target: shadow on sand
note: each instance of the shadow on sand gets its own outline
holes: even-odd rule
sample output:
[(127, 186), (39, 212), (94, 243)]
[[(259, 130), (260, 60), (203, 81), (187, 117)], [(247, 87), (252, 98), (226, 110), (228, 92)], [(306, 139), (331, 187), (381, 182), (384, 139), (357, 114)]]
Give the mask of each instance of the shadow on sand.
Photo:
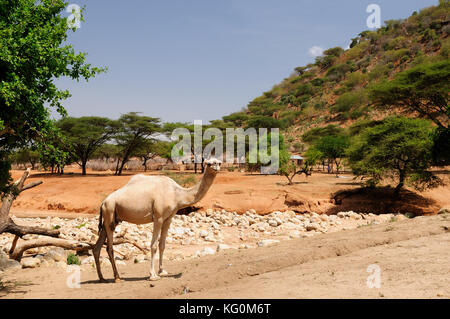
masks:
[[(149, 276), (146, 276), (142, 277), (121, 277), (121, 281), (126, 282), (149, 281)], [(178, 279), (182, 277), (182, 273), (181, 272), (179, 273), (166, 275), (162, 278), (171, 278)], [(93, 280), (88, 280), (80, 283), (83, 284), (100, 284), (100, 281), (97, 279)], [(107, 284), (108, 283), (115, 283), (114, 279), (112, 278), (108, 278), (110, 279), (105, 279)]]
[(407, 213), (415, 215), (427, 215), (436, 213), (439, 209), (435, 200), (421, 196), (420, 194), (407, 190), (402, 190), (397, 198), (394, 194), (394, 190), (392, 187), (366, 188), (362, 188), (341, 190), (331, 195), (331, 198), (334, 199), (336, 205), (327, 210), (326, 214), (335, 214), (344, 211), (352, 211), (360, 213), (372, 213), (376, 214), (391, 213)]

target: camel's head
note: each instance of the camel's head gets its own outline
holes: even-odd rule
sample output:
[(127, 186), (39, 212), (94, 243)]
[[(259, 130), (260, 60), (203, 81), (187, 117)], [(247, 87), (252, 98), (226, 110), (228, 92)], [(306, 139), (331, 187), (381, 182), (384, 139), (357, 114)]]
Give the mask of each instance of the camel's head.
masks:
[(205, 161), (206, 166), (207, 164), (207, 169), (211, 171), (212, 172), (216, 173), (220, 171), (220, 167), (222, 163), (221, 161), (215, 158), (211, 158)]

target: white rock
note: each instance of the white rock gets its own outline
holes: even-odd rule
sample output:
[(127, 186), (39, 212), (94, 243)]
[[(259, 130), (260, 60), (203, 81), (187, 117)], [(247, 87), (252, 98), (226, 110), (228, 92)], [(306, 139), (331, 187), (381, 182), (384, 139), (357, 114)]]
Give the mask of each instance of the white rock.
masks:
[(185, 230), (186, 232), (185, 228), (181, 227), (176, 227), (172, 229), (172, 233), (177, 235), (181, 235), (185, 234)]
[(297, 238), (302, 237), (302, 233), (300, 231), (296, 230), (293, 230), (289, 232), (289, 237), (292, 238)]
[(270, 219), (268, 222), (269, 226), (273, 227), (277, 227), (278, 225), (277, 221), (273, 219)]
[(201, 236), (199, 237), (204, 237), (208, 236), (209, 232), (206, 230), (201, 230), (199, 235)]
[(89, 264), (93, 264), (95, 261), (94, 257), (92, 256), (90, 256), (86, 258), (81, 261), (81, 265)]
[(219, 244), (216, 249), (217, 252), (228, 249), (232, 248), (231, 247), (225, 244)]
[(262, 240), (256, 243), (260, 247), (266, 247), (268, 246), (279, 242), (279, 240), (267, 239), (263, 239), (265, 240)]
[(206, 247), (201, 250), (198, 250), (195, 255), (200, 256), (210, 255), (214, 255), (216, 252), (213, 248), (209, 247)]

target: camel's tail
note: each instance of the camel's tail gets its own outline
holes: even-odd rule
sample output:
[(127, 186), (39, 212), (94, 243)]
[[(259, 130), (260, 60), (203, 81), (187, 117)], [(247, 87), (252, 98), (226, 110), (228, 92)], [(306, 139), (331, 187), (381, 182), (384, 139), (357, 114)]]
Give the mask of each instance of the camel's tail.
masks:
[(99, 223), (98, 228), (98, 233), (99, 235), (103, 227), (103, 221), (102, 214), (103, 202), (100, 207)]

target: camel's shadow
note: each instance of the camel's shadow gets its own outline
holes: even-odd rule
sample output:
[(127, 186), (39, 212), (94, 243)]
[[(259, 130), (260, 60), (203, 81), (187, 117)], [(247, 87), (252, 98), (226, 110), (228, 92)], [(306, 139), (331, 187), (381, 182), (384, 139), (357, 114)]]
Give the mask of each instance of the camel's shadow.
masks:
[[(145, 281), (149, 281), (149, 276), (146, 276), (142, 277), (121, 277), (121, 281), (124, 282), (128, 282)], [(114, 279), (112, 278), (110, 279), (105, 279), (106, 282), (101, 282), (97, 279), (93, 280), (88, 280), (80, 283), (83, 284), (91, 284), (110, 283), (115, 283)], [(159, 280), (163, 280), (165, 278), (172, 278), (176, 279), (181, 278), (182, 274), (181, 272), (179, 273), (166, 275)]]

